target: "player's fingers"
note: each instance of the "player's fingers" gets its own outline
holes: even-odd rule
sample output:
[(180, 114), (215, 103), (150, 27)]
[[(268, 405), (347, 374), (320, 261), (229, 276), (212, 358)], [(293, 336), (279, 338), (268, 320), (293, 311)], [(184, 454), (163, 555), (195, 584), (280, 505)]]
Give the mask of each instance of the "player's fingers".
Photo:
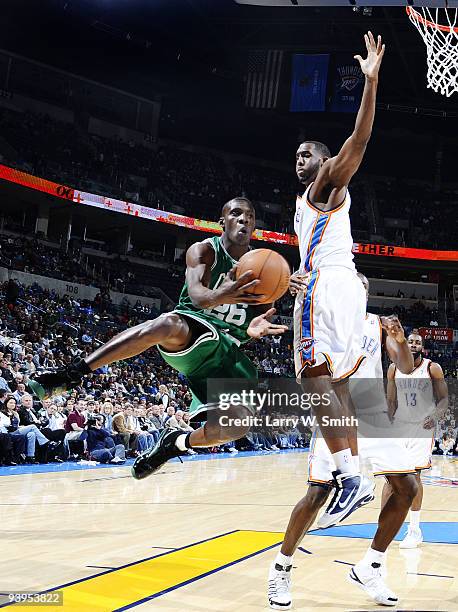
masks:
[(290, 286), (299, 287), (297, 288), (307, 287), (308, 284), (306, 280), (305, 279), (296, 277), (297, 278), (291, 278), (290, 281)]
[(377, 54), (379, 54), (381, 50), (381, 45), (382, 45), (381, 41), (381, 37), (382, 36), (378, 35), (377, 40)]
[(288, 327), (284, 325), (280, 325), (273, 324), (268, 327), (268, 333), (274, 335), (286, 332), (288, 329)]
[(371, 31), (368, 31), (368, 33), (369, 41), (371, 46), (371, 50), (374, 50), (376, 47), (375, 40), (373, 35)]
[(253, 280), (253, 278), (254, 274), (252, 270), (247, 270), (247, 271), (240, 275), (236, 282), (236, 286), (239, 287), (243, 286), (246, 283), (252, 280)]
[(355, 55), (354, 58), (355, 59), (361, 64), (363, 62), (363, 58), (359, 55)]
[(255, 294), (257, 295), (249, 294), (245, 294), (247, 295), (242, 295), (238, 298), (238, 303), (254, 304), (254, 305), (258, 304), (262, 304), (266, 296), (263, 294)]
[(385, 51), (385, 44), (383, 44), (381, 48), (381, 50), (379, 54), (378, 55), (378, 63), (379, 65), (384, 55)]
[(367, 34), (365, 34), (364, 37), (366, 48), (369, 53), (370, 50), (370, 43), (369, 38)]
[(231, 280), (235, 280), (236, 276), (237, 264), (236, 264), (229, 270), (228, 275)]
[(236, 286), (238, 290), (243, 292), (252, 287), (256, 287), (261, 281), (257, 278), (249, 282), (250, 278), (249, 277), (244, 279), (242, 279), (243, 274), (238, 280), (236, 284)]
[(276, 310), (275, 308), (271, 308), (265, 312), (262, 316), (266, 319), (269, 317), (273, 316), (276, 312)]

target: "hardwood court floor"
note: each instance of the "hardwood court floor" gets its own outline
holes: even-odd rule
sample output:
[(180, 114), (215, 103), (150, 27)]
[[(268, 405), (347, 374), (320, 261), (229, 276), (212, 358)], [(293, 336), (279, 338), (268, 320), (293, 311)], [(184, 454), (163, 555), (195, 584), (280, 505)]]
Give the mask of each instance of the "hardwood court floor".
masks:
[[(39, 606), (41, 610), (109, 611), (130, 609), (176, 611), (247, 611), (267, 610), (266, 579), (269, 564), (275, 554), (292, 509), (305, 490), (306, 452), (282, 453), (168, 464), (159, 474), (140, 482), (132, 480), (127, 467), (0, 476), (0, 501), (2, 562), (0, 593), (63, 588), (64, 607)], [(399, 610), (456, 612), (458, 608), (458, 461), (437, 457), (432, 471), (425, 475), (425, 495), (422, 516), (427, 541), (419, 550), (402, 552), (394, 542), (388, 556), (389, 585), (400, 596)], [(360, 590), (346, 582), (346, 574), (367, 548), (377, 519), (382, 481), (378, 479), (376, 501), (353, 514), (341, 527), (306, 536), (294, 560), (293, 582), (294, 610), (305, 611), (323, 610), (344, 612), (380, 609)]]

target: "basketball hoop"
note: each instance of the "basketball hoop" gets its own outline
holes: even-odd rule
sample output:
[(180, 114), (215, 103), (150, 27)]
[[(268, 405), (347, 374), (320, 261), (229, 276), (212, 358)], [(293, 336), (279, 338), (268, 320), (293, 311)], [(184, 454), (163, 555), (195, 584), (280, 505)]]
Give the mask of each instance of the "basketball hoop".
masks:
[(439, 93), (448, 97), (458, 90), (458, 29), (457, 25), (458, 15), (458, 9), (431, 9), (424, 7), (414, 8), (407, 5), (406, 10), (410, 20), (420, 33), (427, 47), (427, 75), (428, 87)]

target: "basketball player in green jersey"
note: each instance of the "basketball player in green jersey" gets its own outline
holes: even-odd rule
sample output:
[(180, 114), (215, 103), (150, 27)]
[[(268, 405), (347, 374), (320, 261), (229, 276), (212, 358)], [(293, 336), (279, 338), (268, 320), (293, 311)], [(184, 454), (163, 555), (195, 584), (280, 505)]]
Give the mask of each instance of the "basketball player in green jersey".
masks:
[[(240, 349), (240, 345), (253, 338), (258, 339), (269, 334), (275, 335), (287, 331), (287, 326), (273, 324), (269, 320), (276, 311), (269, 306), (258, 304), (265, 296), (249, 293), (259, 282), (249, 270), (235, 280), (235, 269), (238, 259), (249, 250), (250, 239), (255, 226), (255, 212), (252, 203), (244, 198), (236, 198), (223, 205), (220, 221), (223, 231), (221, 237), (210, 238), (191, 246), (186, 253), (186, 280), (175, 310), (124, 331), (84, 359), (74, 362), (69, 368), (40, 375), (30, 385), (41, 398), (77, 386), (85, 375), (105, 365), (137, 355), (156, 345), (164, 360), (187, 377), (193, 396), (190, 410), (193, 416), (199, 415), (199, 421), (205, 420), (207, 411), (218, 408), (218, 403), (209, 403), (207, 396), (207, 378), (234, 378), (253, 379), (257, 377), (256, 367)], [(171, 458), (184, 454), (193, 447), (209, 447), (241, 438), (248, 432), (249, 426), (221, 426), (214, 419), (189, 434), (166, 429), (154, 447), (137, 458), (132, 469), (133, 477), (140, 479), (152, 474)], [(248, 407), (232, 406), (224, 413), (229, 417), (243, 417), (250, 414)]]

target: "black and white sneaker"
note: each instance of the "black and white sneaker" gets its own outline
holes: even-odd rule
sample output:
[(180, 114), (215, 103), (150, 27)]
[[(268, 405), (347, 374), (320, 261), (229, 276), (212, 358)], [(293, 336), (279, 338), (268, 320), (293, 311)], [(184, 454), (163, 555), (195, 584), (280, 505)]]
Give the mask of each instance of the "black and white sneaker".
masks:
[(29, 391), (41, 400), (50, 398), (55, 395), (61, 394), (79, 385), (85, 375), (91, 372), (89, 367), (84, 360), (80, 358), (76, 358), (67, 368), (57, 368), (51, 371), (47, 371), (40, 373), (28, 381), (28, 385)]
[(277, 610), (289, 610), (292, 604), (291, 589), (291, 566), (284, 567), (280, 564), (273, 562), (272, 563), (269, 570), (268, 585), (268, 599), (270, 608)]
[(165, 429), (162, 433), (154, 447), (146, 451), (137, 457), (131, 469), (132, 476), (139, 480), (147, 477), (154, 473), (168, 461), (172, 458), (187, 455), (187, 451), (182, 451), (177, 448), (176, 444), (176, 440), (179, 436), (183, 435), (183, 431)]
[(391, 606), (396, 606), (399, 600), (395, 593), (388, 588), (383, 579), (383, 566), (379, 563), (373, 563), (369, 565), (359, 561), (351, 570), (347, 578), (350, 583), (354, 584), (366, 592), (372, 598), (374, 602), (380, 605)]
[(374, 498), (374, 493), (375, 483), (364, 476), (360, 474), (352, 474), (342, 473), (338, 470), (333, 472), (335, 491), (334, 495), (326, 510), (317, 523), (318, 528), (326, 528), (331, 527), (341, 522), (353, 512), (360, 507), (371, 502)]

